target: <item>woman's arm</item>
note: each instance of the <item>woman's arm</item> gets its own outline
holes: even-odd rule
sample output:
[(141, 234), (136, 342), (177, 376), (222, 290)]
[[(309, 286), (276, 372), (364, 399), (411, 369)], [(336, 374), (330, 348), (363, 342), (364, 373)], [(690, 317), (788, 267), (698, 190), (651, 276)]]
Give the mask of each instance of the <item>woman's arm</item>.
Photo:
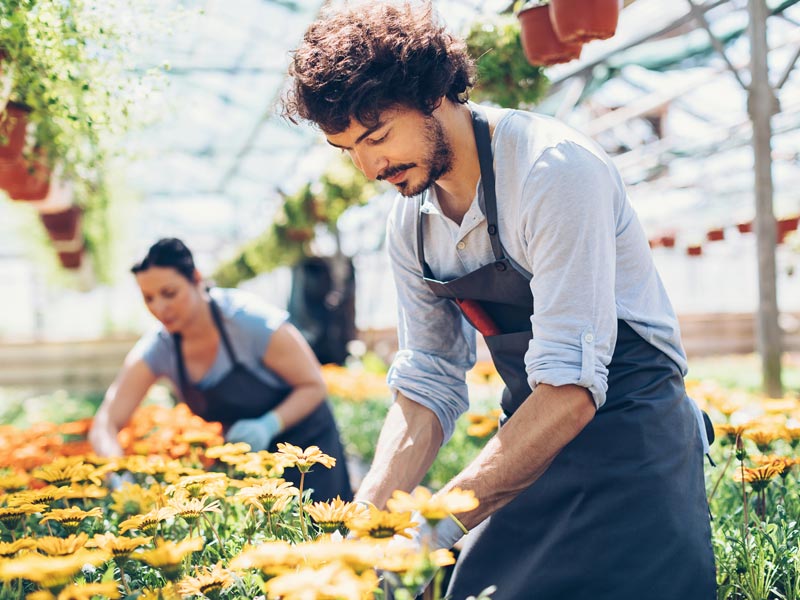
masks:
[(274, 411), (280, 419), (284, 429), (294, 426), (321, 404), (326, 397), (327, 391), (321, 372), (319, 363), (309, 345), (295, 327), (289, 323), (284, 323), (273, 334), (263, 356), (263, 364), (291, 386), (292, 391)]
[(146, 363), (137, 354), (129, 353), (120, 372), (106, 392), (104, 399), (95, 416), (88, 438), (98, 456), (120, 456), (124, 453), (117, 438), (119, 432), (127, 423), (133, 413), (145, 396), (148, 390), (156, 382), (156, 377)]

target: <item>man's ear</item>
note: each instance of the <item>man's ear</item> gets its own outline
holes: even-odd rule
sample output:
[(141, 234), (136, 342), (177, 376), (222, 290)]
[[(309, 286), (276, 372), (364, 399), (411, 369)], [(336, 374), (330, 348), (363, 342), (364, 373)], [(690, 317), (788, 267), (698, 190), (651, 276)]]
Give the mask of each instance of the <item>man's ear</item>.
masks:
[(200, 273), (198, 269), (195, 268), (192, 278), (195, 285), (200, 284), (203, 280), (202, 274)]

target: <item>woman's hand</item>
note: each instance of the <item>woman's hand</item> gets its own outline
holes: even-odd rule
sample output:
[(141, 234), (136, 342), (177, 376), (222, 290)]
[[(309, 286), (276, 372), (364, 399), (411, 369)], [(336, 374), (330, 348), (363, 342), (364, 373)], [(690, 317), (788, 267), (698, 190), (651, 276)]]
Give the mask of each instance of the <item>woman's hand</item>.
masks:
[(280, 418), (273, 410), (260, 417), (248, 419), (241, 419), (235, 422), (228, 430), (225, 436), (226, 441), (232, 443), (243, 442), (249, 444), (252, 451), (257, 451), (266, 450), (275, 436), (283, 430), (283, 424)]

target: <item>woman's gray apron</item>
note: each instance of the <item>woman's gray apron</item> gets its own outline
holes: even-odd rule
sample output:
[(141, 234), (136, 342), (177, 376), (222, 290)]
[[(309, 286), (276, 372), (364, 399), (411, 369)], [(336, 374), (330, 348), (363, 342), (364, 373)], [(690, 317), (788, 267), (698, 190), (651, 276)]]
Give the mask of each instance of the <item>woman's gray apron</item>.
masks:
[[(184, 363), (180, 334), (173, 334), (175, 344), (181, 391), (184, 400), (194, 413), (208, 421), (220, 421), (225, 430), (237, 420), (259, 417), (281, 404), (292, 390), (273, 387), (258, 377), (244, 364), (239, 362), (227, 334), (217, 304), (210, 299), (211, 312), (225, 349), (231, 360), (232, 368), (218, 383), (202, 391), (190, 382)], [(319, 465), (306, 475), (304, 485), (306, 489), (313, 488), (312, 500), (325, 501), (339, 496), (345, 500), (353, 499), (344, 452), (329, 404), (326, 399), (308, 416), (296, 425), (285, 430), (274, 439), (268, 449), (271, 453), (277, 451), (277, 442), (287, 442), (303, 448), (316, 444), (324, 453), (336, 458), (336, 466), (331, 470)], [(292, 468), (285, 471), (284, 478), (298, 485), (300, 472)]]
[[(587, 427), (563, 449), (543, 475), (533, 485), (470, 532), (453, 574), (447, 597), (462, 600), (493, 584), (498, 587), (493, 600), (713, 600), (715, 596), (715, 570), (708, 509), (704, 486), (702, 442), (695, 412), (685, 393), (682, 375), (676, 363), (642, 338), (624, 321), (619, 319), (617, 341), (609, 368), (607, 400)], [(501, 404), (507, 420), (531, 393), (523, 360), (532, 336), (530, 317), (534, 306), (528, 274), (520, 273), (506, 256), (498, 235), (497, 209), (489, 131), (485, 117), (473, 109), (473, 123), (478, 149), (488, 231), (495, 261), (450, 282), (436, 281), (424, 257), (421, 211), (417, 231), (418, 254), (425, 280), (436, 296), (455, 300), (467, 320), (483, 334), (497, 369), (506, 385)]]

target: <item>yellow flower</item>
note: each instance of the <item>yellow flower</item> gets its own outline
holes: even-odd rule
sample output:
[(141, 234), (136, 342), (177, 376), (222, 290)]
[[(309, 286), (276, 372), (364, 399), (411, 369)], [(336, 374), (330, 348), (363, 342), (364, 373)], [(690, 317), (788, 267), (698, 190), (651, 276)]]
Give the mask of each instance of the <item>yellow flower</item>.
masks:
[(277, 453), (272, 453), (265, 451), (260, 451), (239, 455), (224, 455), (220, 457), (220, 461), (233, 466), (237, 472), (249, 476), (261, 478), (267, 477), (274, 478), (278, 478), (282, 477), (286, 466), (290, 466), (287, 462), (286, 458)]
[(55, 521), (59, 523), (68, 531), (74, 531), (79, 527), (83, 520), (90, 518), (103, 517), (102, 509), (98, 506), (86, 511), (76, 507), (72, 507), (64, 509), (54, 509), (46, 513), (40, 521), (42, 523), (49, 521)]
[(183, 600), (176, 585), (169, 581), (165, 586), (159, 589), (153, 589), (145, 588), (142, 594), (139, 598), (139, 600)]
[(210, 472), (198, 475), (186, 476), (181, 477), (166, 489), (166, 493), (170, 495), (175, 493), (179, 490), (185, 490), (188, 495), (193, 498), (199, 498), (207, 496), (225, 497), (228, 485), (228, 477), (223, 473), (214, 473)]
[(184, 558), (190, 553), (201, 550), (204, 545), (204, 538), (195, 537), (178, 542), (157, 540), (155, 549), (145, 551), (138, 553), (131, 554), (130, 557), (143, 562), (157, 569), (170, 581), (175, 581), (180, 578), (180, 574)]
[(443, 567), (455, 564), (455, 558), (451, 551), (446, 549), (437, 549), (429, 553), (429, 559), (432, 564), (438, 567)]
[(382, 511), (373, 506), (369, 506), (367, 513), (352, 519), (348, 524), (351, 531), (358, 537), (368, 537), (376, 539), (387, 539), (398, 535), (411, 539), (411, 534), (407, 530), (419, 526), (417, 522), (412, 520), (412, 512), (394, 512)]
[(110, 559), (110, 554), (103, 551), (90, 551), (85, 549), (66, 556), (45, 556), (33, 553), (28, 554), (12, 559), (0, 563), (0, 580), (11, 581), (18, 579), (28, 579), (48, 589), (60, 587), (68, 583), (82, 568), (86, 563), (98, 566)]
[(337, 562), (317, 569), (305, 568), (300, 570), (279, 575), (266, 582), (264, 589), (268, 597), (279, 597), (283, 600), (325, 600), (329, 599), (346, 600), (362, 600), (371, 596), (378, 584), (377, 576), (374, 571), (369, 570), (359, 575), (341, 563)]
[(123, 483), (121, 487), (116, 491), (112, 492), (111, 496), (113, 501), (110, 505), (109, 508), (121, 516), (139, 514), (147, 512), (157, 507), (161, 501), (162, 493), (162, 488), (158, 485), (154, 485), (149, 488), (145, 488), (137, 484)]
[(181, 517), (191, 524), (203, 513), (215, 512), (216, 513), (221, 513), (220, 500), (215, 500), (206, 504), (207, 498), (190, 498), (185, 490), (180, 491), (184, 493), (178, 493), (168, 501), (168, 507), (173, 509), (175, 515)]
[(770, 480), (780, 473), (780, 469), (773, 465), (760, 466), (762, 467), (737, 469), (734, 474), (734, 480), (741, 482), (742, 481), (749, 483), (754, 491), (758, 492), (766, 488)]
[(752, 460), (760, 465), (771, 465), (778, 469), (778, 473), (783, 479), (789, 474), (791, 467), (798, 463), (795, 459), (783, 456), (776, 456), (754, 456)]
[(0, 558), (12, 558), (18, 551), (29, 549), (35, 546), (34, 540), (27, 538), (23, 538), (13, 542), (0, 542)]
[(68, 500), (85, 499), (101, 499), (107, 497), (109, 493), (108, 489), (99, 485), (83, 484), (71, 484), (67, 490), (67, 494), (63, 497)]
[(208, 448), (205, 452), (205, 456), (209, 458), (220, 458), (224, 456), (233, 456), (247, 454), (251, 449), (249, 445), (243, 442), (238, 443), (227, 443), (223, 445)]
[(86, 548), (98, 548), (111, 553), (114, 557), (121, 558), (129, 556), (135, 550), (150, 543), (152, 539), (150, 536), (133, 538), (123, 536), (119, 537), (111, 533), (97, 534), (86, 542)]
[(717, 435), (726, 436), (732, 444), (735, 442), (737, 438), (741, 438), (744, 433), (753, 424), (749, 423), (746, 423), (737, 425), (727, 424), (714, 424), (714, 430)]
[(15, 529), (25, 516), (41, 512), (47, 509), (47, 505), (43, 504), (36, 504), (24, 503), (17, 506), (0, 507), (0, 522), (10, 530)]
[(99, 595), (104, 598), (115, 599), (120, 598), (120, 593), (116, 582), (108, 582), (104, 583), (73, 584), (66, 587), (56, 596), (47, 591), (41, 591), (32, 593), (26, 596), (26, 600), (91, 600)]
[(129, 530), (136, 529), (140, 530), (149, 535), (154, 533), (161, 521), (168, 519), (174, 516), (174, 509), (167, 507), (155, 508), (149, 512), (142, 515), (136, 515), (124, 521), (119, 524), (119, 532), (124, 533)]
[(743, 433), (743, 436), (753, 441), (761, 451), (767, 451), (772, 443), (781, 437), (782, 432), (775, 427), (772, 427), (761, 425), (749, 429)]
[(38, 505), (42, 504), (47, 505), (64, 498), (69, 494), (69, 488), (63, 487), (47, 486), (37, 490), (28, 490), (10, 495), (8, 501), (8, 506), (17, 506), (29, 504), (34, 505)]
[(193, 446), (208, 446), (222, 441), (219, 434), (215, 432), (204, 430), (187, 430), (176, 436), (175, 443), (184, 443)]
[(23, 472), (24, 473), (5, 473), (0, 476), (0, 489), (4, 490), (7, 492), (16, 492), (24, 489), (29, 485), (30, 477), (28, 474)]
[(502, 413), (502, 409), (496, 409), (487, 414), (467, 413), (466, 416), (470, 423), (467, 429), (467, 434), (471, 436), (481, 438), (490, 436), (498, 429), (499, 423), (499, 418)]
[(84, 532), (77, 535), (72, 534), (65, 538), (50, 536), (42, 537), (35, 540), (35, 545), (36, 549), (50, 556), (61, 556), (73, 554), (84, 547), (87, 543), (88, 537)]
[(72, 483), (80, 483), (88, 481), (89, 477), (95, 470), (94, 466), (83, 462), (83, 459), (67, 458), (61, 458), (48, 465), (43, 466), (33, 470), (31, 474), (34, 478), (42, 480), (54, 486), (63, 486)]
[(208, 567), (199, 567), (196, 571), (193, 577), (188, 577), (179, 582), (177, 586), (178, 590), (182, 597), (197, 595), (201, 595), (206, 597), (215, 596), (221, 591), (233, 585), (235, 581), (235, 576), (234, 572), (219, 563), (210, 568)]
[(279, 512), (283, 510), (291, 499), (298, 494), (298, 489), (289, 482), (282, 479), (268, 479), (259, 485), (245, 488), (240, 491), (237, 495), (244, 503), (254, 507), (266, 513), (271, 512)]
[(323, 453), (317, 446), (310, 446), (305, 449), (286, 443), (278, 443), (278, 454), (282, 455), (287, 460), (288, 466), (295, 466), (302, 472), (306, 472), (315, 464), (321, 464), (328, 468), (334, 467), (336, 463), (336, 459)]
[(230, 567), (235, 570), (244, 570), (254, 568), (260, 569), (267, 573), (281, 572), (287, 568), (294, 568), (301, 562), (290, 543), (284, 541), (264, 542), (256, 547), (247, 547), (231, 561)]
[(429, 523), (433, 524), (451, 515), (470, 511), (475, 509), (480, 504), (472, 491), (455, 488), (447, 492), (434, 495), (424, 487), (420, 486), (415, 489), (412, 495), (397, 489), (387, 502), (387, 506), (391, 512), (418, 511)]
[(346, 535), (348, 529), (347, 524), (349, 520), (366, 512), (366, 508), (361, 504), (346, 502), (342, 501), (338, 496), (330, 502), (317, 502), (305, 507), (305, 510), (317, 524), (324, 533), (331, 533), (338, 531), (344, 535)]

